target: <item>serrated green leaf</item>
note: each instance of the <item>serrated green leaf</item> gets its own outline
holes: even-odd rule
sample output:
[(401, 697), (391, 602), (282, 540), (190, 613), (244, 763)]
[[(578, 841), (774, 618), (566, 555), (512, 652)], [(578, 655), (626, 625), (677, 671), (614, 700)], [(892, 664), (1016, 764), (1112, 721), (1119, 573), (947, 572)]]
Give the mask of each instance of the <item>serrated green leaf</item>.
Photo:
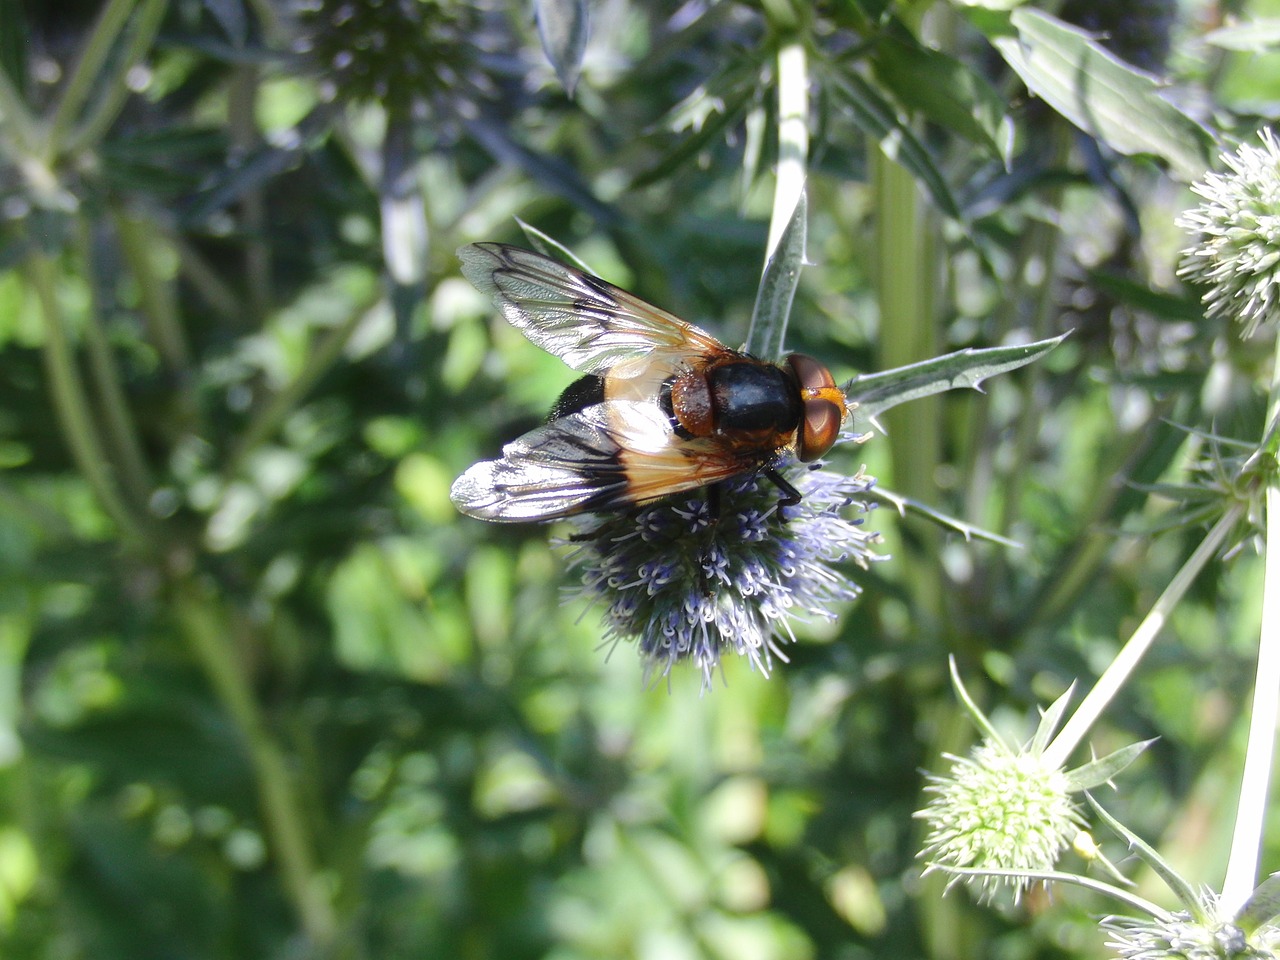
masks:
[(858, 403), (858, 413), (872, 419), (900, 403), (957, 388), (979, 389), (981, 383), (989, 377), (1014, 370), (1042, 357), (1064, 340), (1065, 335), (1019, 346), (977, 349), (971, 348), (892, 370), (855, 377), (843, 386), (850, 401)]
[(1248, 936), (1263, 926), (1275, 920), (1280, 914), (1280, 873), (1273, 873), (1256, 888), (1238, 912), (1233, 922)]
[(746, 344), (746, 351), (758, 357), (775, 360), (781, 357), (791, 308), (805, 258), (805, 248), (807, 232), (807, 196), (802, 191), (776, 249), (766, 264), (759, 287)]
[(839, 102), (848, 107), (853, 123), (878, 142), (884, 154), (907, 169), (926, 189), (939, 209), (953, 219), (960, 219), (959, 207), (949, 186), (931, 155), (909, 127), (905, 125), (892, 105), (866, 80), (852, 69), (832, 73), (831, 88)]
[(1275, 50), (1280, 44), (1280, 19), (1272, 18), (1260, 18), (1219, 28), (1208, 33), (1201, 39), (1205, 42), (1223, 49), (1244, 52), (1263, 53)]
[(586, 0), (535, 0), (535, 17), (539, 36), (545, 53), (567, 93), (572, 96), (578, 78), (589, 33), (589, 14)]
[(1018, 36), (993, 36), (992, 42), (1030, 90), (1076, 126), (1124, 155), (1151, 154), (1164, 158), (1179, 176), (1189, 181), (1202, 175), (1211, 166), (1215, 143), (1211, 133), (1161, 95), (1158, 80), (1112, 55), (1086, 32), (1039, 11), (1025, 8), (1012, 12), (1010, 22)]
[(1104, 757), (1094, 760), (1066, 773), (1073, 791), (1087, 790), (1106, 784), (1128, 766), (1156, 740), (1150, 739), (1128, 745), (1113, 752)]
[(1000, 130), (1005, 112), (1005, 103), (987, 81), (961, 62), (945, 54), (906, 39), (885, 37), (872, 50), (870, 60), (879, 79), (903, 105), (982, 148), (995, 158), (1002, 158)]
[(1190, 884), (1179, 875), (1168, 862), (1163, 859), (1158, 852), (1108, 813), (1087, 791), (1085, 796), (1099, 818), (1119, 836), (1126, 841), (1129, 847), (1161, 878), (1198, 923), (1206, 923), (1208, 918), (1203, 904)]

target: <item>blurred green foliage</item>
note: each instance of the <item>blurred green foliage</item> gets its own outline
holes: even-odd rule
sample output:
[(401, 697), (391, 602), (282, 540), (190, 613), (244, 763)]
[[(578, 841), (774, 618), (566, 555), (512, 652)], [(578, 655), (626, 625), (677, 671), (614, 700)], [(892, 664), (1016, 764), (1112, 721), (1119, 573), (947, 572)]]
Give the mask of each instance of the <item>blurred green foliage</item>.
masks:
[[(1102, 956), (1097, 903), (1075, 892), (993, 912), (918, 876), (920, 772), (972, 736), (946, 685), (948, 652), (1006, 724), (1098, 673), (1199, 537), (1195, 529), (1149, 536), (1169, 507), (1137, 486), (1176, 474), (1205, 447), (1175, 422), (1251, 437), (1261, 422), (1264, 351), (1226, 338), (1174, 281), (1181, 172), (1210, 155), (1197, 126), (1146, 136), (1146, 85), (1108, 102), (1107, 123), (1138, 132), (1122, 146), (1073, 125), (1029, 92), (995, 47), (1025, 55), (1058, 21), (974, 6), (839, 2), (597, 3), (424, 0), (0, 0), (0, 915), (0, 956), (41, 958), (367, 957), (793, 958)], [(599, 649), (598, 614), (563, 594), (564, 553), (541, 527), (494, 527), (457, 517), (447, 498), (453, 476), (538, 421), (573, 374), (512, 331), (459, 276), (453, 249), (482, 238), (522, 242), (517, 216), (567, 244), (600, 274), (736, 343), (745, 337), (762, 263), (776, 149), (775, 60), (781, 42), (800, 40), (811, 68), (809, 256), (788, 340), (846, 377), (955, 350), (1075, 332), (1045, 363), (987, 386), (894, 411), (883, 436), (835, 455), (892, 488), (1023, 543), (1019, 550), (968, 542), (884, 509), (872, 516), (894, 558), (860, 577), (867, 593), (837, 624), (805, 633), (769, 680), (736, 663), (705, 697), (693, 671), (647, 689), (630, 649)], [(1194, 877), (1222, 870), (1261, 581), (1248, 551), (1204, 578), (1095, 740), (1098, 752), (1160, 736), (1109, 805)], [(1196, 36), (1217, 10), (1149, 1), (1104, 24), (1117, 48), (1250, 132), (1277, 77), (1272, 57), (1205, 47)]]

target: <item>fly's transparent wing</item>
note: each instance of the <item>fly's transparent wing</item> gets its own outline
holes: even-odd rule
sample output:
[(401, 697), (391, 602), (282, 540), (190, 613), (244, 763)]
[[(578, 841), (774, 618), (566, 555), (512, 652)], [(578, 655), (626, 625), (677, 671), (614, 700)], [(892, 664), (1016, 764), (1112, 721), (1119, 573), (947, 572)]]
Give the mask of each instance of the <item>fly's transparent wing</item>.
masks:
[(526, 434), (504, 447), (502, 458), (476, 463), (455, 481), (451, 491), (452, 502), (464, 514), (488, 521), (513, 522), (549, 520), (589, 511), (614, 509), (693, 489), (746, 472), (760, 465), (759, 455), (726, 446), (714, 438), (684, 439), (675, 433), (668, 418), (656, 404), (640, 401), (608, 401), (557, 419)]
[[(539, 347), (563, 359), (571, 367), (584, 373), (628, 377), (651, 373), (655, 363), (673, 369), (728, 350), (720, 342), (702, 330), (602, 280), (544, 256), (506, 244), (487, 242), (464, 246), (458, 251), (463, 273), (474, 286), (492, 299), (508, 322)], [(624, 363), (641, 359), (647, 363)]]

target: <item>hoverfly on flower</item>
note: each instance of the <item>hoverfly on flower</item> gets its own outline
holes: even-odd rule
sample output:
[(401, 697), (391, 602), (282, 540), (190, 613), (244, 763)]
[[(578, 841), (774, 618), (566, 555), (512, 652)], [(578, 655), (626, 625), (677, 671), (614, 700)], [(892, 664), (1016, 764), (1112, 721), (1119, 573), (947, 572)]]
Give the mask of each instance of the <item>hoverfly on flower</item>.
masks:
[(584, 375), (561, 394), (545, 424), (505, 445), (501, 458), (475, 463), (452, 484), (451, 500), (464, 515), (498, 522), (545, 521), (583, 513), (623, 509), (746, 475), (763, 473), (784, 492), (783, 504), (797, 504), (801, 493), (776, 470), (787, 455), (811, 463), (832, 448), (848, 410), (845, 396), (824, 364), (802, 354), (792, 354), (777, 364), (728, 348), (706, 332), (598, 278), (541, 255), (504, 243), (476, 243), (459, 249), (464, 275), (496, 304), (508, 322), (536, 344)]

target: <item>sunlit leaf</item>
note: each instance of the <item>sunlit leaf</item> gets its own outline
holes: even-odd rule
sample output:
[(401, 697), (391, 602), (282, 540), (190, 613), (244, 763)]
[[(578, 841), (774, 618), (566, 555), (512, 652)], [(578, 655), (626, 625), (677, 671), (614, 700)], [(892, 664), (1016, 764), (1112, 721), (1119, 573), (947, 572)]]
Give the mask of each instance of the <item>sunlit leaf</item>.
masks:
[(1218, 28), (1206, 34), (1201, 38), (1204, 42), (1224, 49), (1243, 52), (1264, 53), (1273, 50), (1280, 45), (1280, 18), (1260, 18)]
[(587, 0), (535, 0), (535, 17), (539, 35), (544, 51), (566, 91), (572, 97), (577, 82), (589, 32), (589, 16)]
[(1037, 10), (1023, 7), (1009, 15), (1013, 34), (991, 37), (994, 45), (1032, 91), (1079, 128), (1124, 155), (1151, 154), (1164, 158), (1178, 175), (1189, 180), (1201, 176), (1211, 165), (1215, 140), (1206, 129), (1163, 97), (1158, 80), (1117, 58), (1086, 32)]

